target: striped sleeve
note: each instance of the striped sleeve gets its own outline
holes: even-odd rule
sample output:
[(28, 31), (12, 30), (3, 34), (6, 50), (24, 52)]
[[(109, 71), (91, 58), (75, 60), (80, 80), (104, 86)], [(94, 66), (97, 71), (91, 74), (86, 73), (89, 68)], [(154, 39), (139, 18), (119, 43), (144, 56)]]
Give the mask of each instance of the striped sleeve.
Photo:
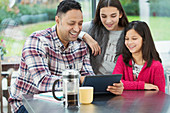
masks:
[[(23, 54), (22, 55), (28, 67), (28, 70), (30, 74), (33, 78), (33, 80), (36, 85), (40, 91), (46, 91), (51, 90), (52, 86), (52, 84), (55, 80), (60, 78), (60, 77), (52, 75), (51, 74), (48, 67), (46, 52), (48, 48), (45, 48), (45, 47), (40, 39), (40, 38), (34, 37), (36, 36), (32, 36), (26, 41), (25, 46), (23, 50)], [(40, 37), (42, 38), (44, 37)]]

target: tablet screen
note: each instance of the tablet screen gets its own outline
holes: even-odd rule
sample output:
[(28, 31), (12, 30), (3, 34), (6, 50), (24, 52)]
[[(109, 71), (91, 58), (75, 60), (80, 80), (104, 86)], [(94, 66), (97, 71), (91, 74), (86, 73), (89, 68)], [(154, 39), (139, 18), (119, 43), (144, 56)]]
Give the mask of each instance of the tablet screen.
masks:
[(95, 94), (110, 93), (106, 90), (109, 85), (111, 85), (112, 87), (113, 83), (119, 83), (121, 79), (122, 75), (120, 74), (114, 74), (112, 75), (102, 75), (90, 76), (86, 76), (82, 85), (83, 86), (93, 86), (94, 88), (94, 92)]

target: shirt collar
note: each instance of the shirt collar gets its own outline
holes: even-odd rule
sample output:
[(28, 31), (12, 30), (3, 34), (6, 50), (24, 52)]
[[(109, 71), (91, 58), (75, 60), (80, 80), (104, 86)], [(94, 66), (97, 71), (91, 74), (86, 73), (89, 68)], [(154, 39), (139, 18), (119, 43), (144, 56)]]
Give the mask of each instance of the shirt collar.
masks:
[[(55, 42), (59, 49), (60, 48), (62, 50), (66, 49), (65, 48), (63, 44), (60, 40), (58, 36), (57, 35), (56, 30), (57, 24), (53, 26), (52, 27), (52, 35), (54, 38)], [(74, 46), (74, 42), (76, 41), (70, 41), (68, 46), (67, 49), (72, 48)]]

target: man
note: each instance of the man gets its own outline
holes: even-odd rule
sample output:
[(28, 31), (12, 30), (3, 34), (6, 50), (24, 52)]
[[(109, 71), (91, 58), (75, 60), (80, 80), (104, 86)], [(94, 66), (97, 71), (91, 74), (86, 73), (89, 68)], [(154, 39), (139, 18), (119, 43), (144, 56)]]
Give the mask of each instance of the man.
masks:
[[(56, 18), (55, 16), (56, 25), (51, 28), (44, 30), (35, 32), (29, 37), (27, 39), (24, 46), (19, 70), (19, 75), (14, 83), (11, 87), (11, 89), (9, 101), (12, 107), (13, 112), (20, 113), (28, 113), (23, 105), (22, 100), (22, 94), (35, 94), (40, 92), (51, 91), (54, 80), (61, 79), (61, 75), (62, 71), (66, 69), (71, 67), (78, 70), (82, 76), (90, 75), (94, 75), (92, 68), (90, 64), (89, 56), (89, 52), (87, 47), (85, 43), (81, 40), (77, 38), (82, 28), (83, 18), (80, 4), (73, 0), (63, 0), (59, 5), (57, 9)], [(123, 90), (123, 86), (120, 82), (109, 87), (113, 87), (112, 90), (118, 92), (114, 94), (121, 94)], [(81, 77), (81, 83), (84, 77)]]
[(11, 86), (11, 89), (9, 101), (12, 107), (13, 112), (20, 113), (28, 113), (22, 103), (22, 94), (35, 94), (41, 91), (51, 91), (52, 87), (54, 81), (61, 78), (62, 71), (70, 67), (70, 66), (75, 69), (79, 70), (80, 74), (83, 76), (90, 75), (94, 75), (93, 71), (90, 65), (88, 48), (85, 43), (77, 38), (82, 28), (83, 17), (80, 4), (78, 2), (71, 0), (65, 0), (60, 3), (58, 7), (55, 19), (56, 25), (51, 28), (44, 30), (35, 32), (29, 37), (27, 39), (24, 46), (19, 70), (19, 75), (16, 80), (14, 85)]

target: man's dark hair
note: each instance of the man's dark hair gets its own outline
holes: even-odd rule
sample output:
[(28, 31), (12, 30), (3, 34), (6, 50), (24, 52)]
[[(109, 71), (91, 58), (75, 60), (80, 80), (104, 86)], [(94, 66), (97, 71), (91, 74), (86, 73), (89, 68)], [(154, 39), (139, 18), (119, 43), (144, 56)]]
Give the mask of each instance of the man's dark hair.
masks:
[(82, 12), (80, 3), (76, 2), (78, 1), (72, 0), (64, 0), (61, 2), (60, 3), (58, 6), (56, 14), (57, 15), (64, 13), (65, 13), (70, 10), (74, 9), (79, 10)]

